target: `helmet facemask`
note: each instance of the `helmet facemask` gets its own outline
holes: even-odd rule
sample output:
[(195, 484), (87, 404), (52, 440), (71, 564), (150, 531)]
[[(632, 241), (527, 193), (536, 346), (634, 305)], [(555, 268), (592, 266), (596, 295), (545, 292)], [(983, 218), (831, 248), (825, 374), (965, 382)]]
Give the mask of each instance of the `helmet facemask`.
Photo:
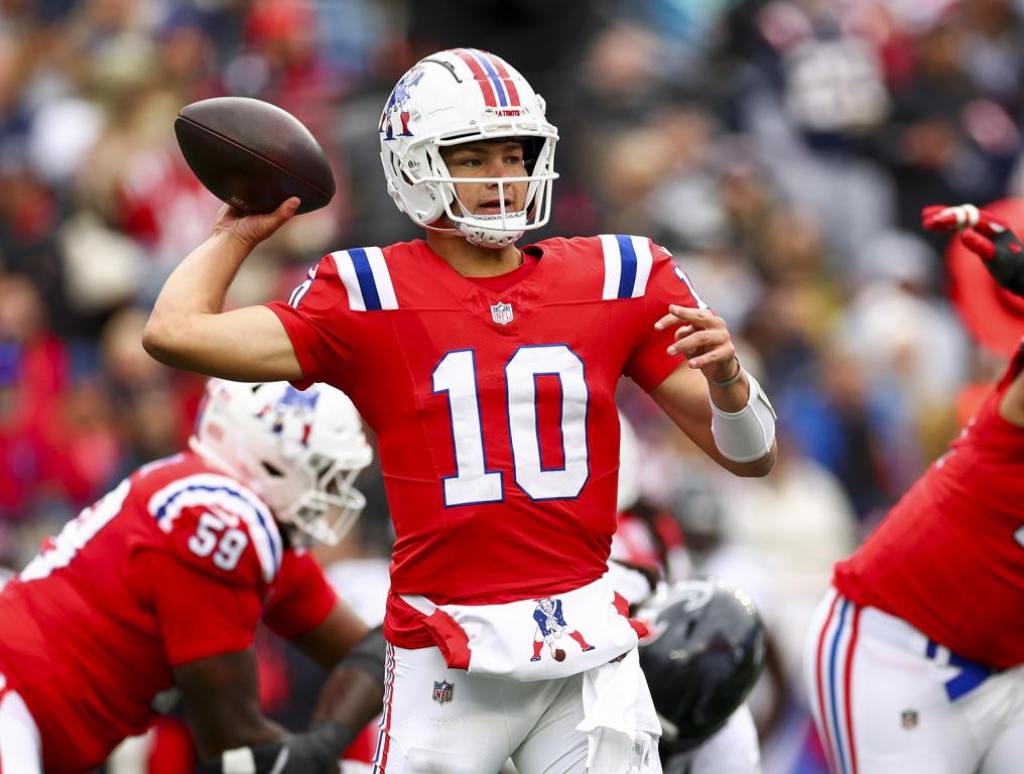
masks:
[[(420, 223), (423, 227), (438, 231), (456, 231), (474, 245), (498, 249), (514, 243), (527, 231), (542, 228), (550, 219), (552, 186), (558, 175), (553, 170), (555, 133), (538, 138), (504, 134), (492, 135), (484, 132), (468, 137), (463, 135), (449, 139), (428, 139), (410, 146), (408, 162), (402, 166), (403, 175), (410, 186), (428, 189), (431, 199), (443, 203), (438, 218), (445, 216), (452, 227), (437, 226), (437, 220)], [(441, 149), (492, 139), (506, 139), (522, 142), (525, 153), (528, 146), (539, 144), (539, 150), (535, 155), (526, 153), (527, 173), (523, 176), (489, 177), (456, 177), (451, 174), (443, 158)], [(456, 186), (466, 184), (496, 185), (501, 212), (491, 214), (474, 214), (458, 196)], [(516, 211), (507, 210), (505, 204), (507, 187), (517, 183), (527, 183), (527, 190), (523, 209)], [(426, 174), (419, 174), (421, 169), (427, 170)], [(527, 142), (535, 139), (541, 142)]]
[(316, 452), (311, 452), (302, 467), (314, 472), (316, 480), (312, 487), (305, 490), (291, 505), (280, 510), (279, 519), (298, 530), (306, 540), (296, 541), (302, 543), (313, 541), (332, 546), (337, 545), (350, 530), (358, 519), (366, 503), (365, 496), (353, 485), (361, 469), (343, 467), (341, 461)]
[[(523, 147), (527, 173), (523, 176), (489, 177), (453, 177), (443, 159), (442, 148), (451, 148), (474, 141), (462, 139), (438, 142), (435, 149), (429, 149), (427, 153), (436, 154), (435, 166), (441, 174), (423, 179), (423, 183), (436, 185), (445, 207), (444, 214), (458, 232), (472, 244), (497, 249), (514, 243), (528, 230), (535, 230), (545, 225), (550, 217), (552, 185), (557, 174), (553, 172), (554, 143), (549, 137), (537, 143), (529, 141), (539, 138), (512, 137), (503, 138), (519, 142)], [(473, 213), (458, 196), (457, 185), (476, 184), (496, 186), (500, 211), (492, 214)], [(524, 183), (528, 186), (523, 206), (519, 211), (506, 209), (507, 190), (509, 186)], [(539, 145), (540, 151), (533, 154), (527, 153), (527, 147)]]

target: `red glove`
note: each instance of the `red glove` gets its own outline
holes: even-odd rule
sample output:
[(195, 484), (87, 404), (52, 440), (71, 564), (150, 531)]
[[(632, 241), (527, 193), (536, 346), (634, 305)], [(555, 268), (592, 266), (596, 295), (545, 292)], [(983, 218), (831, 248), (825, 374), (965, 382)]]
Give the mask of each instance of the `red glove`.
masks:
[(986, 267), (999, 285), (1019, 296), (1024, 296), (1024, 244), (1008, 226), (990, 213), (971, 204), (955, 206), (935, 205), (922, 209), (922, 224), (924, 228), (935, 231), (960, 232), (960, 238), (965, 247), (981, 257)]

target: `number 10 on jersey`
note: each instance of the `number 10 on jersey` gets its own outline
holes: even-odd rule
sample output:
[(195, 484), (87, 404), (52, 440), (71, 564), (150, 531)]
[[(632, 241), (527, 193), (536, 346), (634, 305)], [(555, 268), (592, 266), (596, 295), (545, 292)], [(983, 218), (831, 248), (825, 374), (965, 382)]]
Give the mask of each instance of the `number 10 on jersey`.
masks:
[[(578, 496), (589, 475), (586, 425), (588, 393), (582, 360), (566, 345), (521, 346), (504, 368), (508, 399), (506, 411), (511, 442), (515, 483), (533, 500), (568, 499)], [(450, 351), (440, 360), (433, 372), (433, 393), (447, 393), (452, 429), (456, 474), (443, 480), (445, 506), (502, 501), (503, 497), (502, 472), (486, 468), (483, 431), (474, 350)], [(561, 468), (544, 468), (541, 459), (538, 422), (536, 376), (557, 376), (561, 389), (560, 433), (564, 463)]]

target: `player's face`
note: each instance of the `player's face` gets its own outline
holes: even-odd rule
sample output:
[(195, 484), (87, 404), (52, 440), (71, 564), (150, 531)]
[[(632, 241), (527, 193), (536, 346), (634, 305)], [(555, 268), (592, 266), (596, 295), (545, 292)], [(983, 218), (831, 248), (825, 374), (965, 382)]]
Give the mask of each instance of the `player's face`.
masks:
[[(524, 177), (528, 176), (521, 142), (500, 140), (477, 142), (443, 148), (442, 155), (451, 175), (456, 178), (489, 177), (493, 178)], [(528, 183), (524, 181), (499, 185), (495, 183), (468, 183), (456, 185), (456, 193), (459, 200), (470, 213), (477, 215), (500, 215), (503, 197), (505, 213), (518, 212), (525, 208)]]

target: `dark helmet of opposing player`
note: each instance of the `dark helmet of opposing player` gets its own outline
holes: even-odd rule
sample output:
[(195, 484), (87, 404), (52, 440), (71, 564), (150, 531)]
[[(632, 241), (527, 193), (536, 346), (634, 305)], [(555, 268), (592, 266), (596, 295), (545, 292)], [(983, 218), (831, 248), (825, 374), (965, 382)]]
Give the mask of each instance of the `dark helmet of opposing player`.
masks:
[(753, 603), (746, 594), (715, 579), (683, 581), (663, 590), (637, 614), (647, 620), (653, 633), (640, 643), (639, 656), (663, 729), (663, 742), (676, 752), (696, 747), (720, 728), (743, 701), (759, 677), (764, 662), (764, 628)]

